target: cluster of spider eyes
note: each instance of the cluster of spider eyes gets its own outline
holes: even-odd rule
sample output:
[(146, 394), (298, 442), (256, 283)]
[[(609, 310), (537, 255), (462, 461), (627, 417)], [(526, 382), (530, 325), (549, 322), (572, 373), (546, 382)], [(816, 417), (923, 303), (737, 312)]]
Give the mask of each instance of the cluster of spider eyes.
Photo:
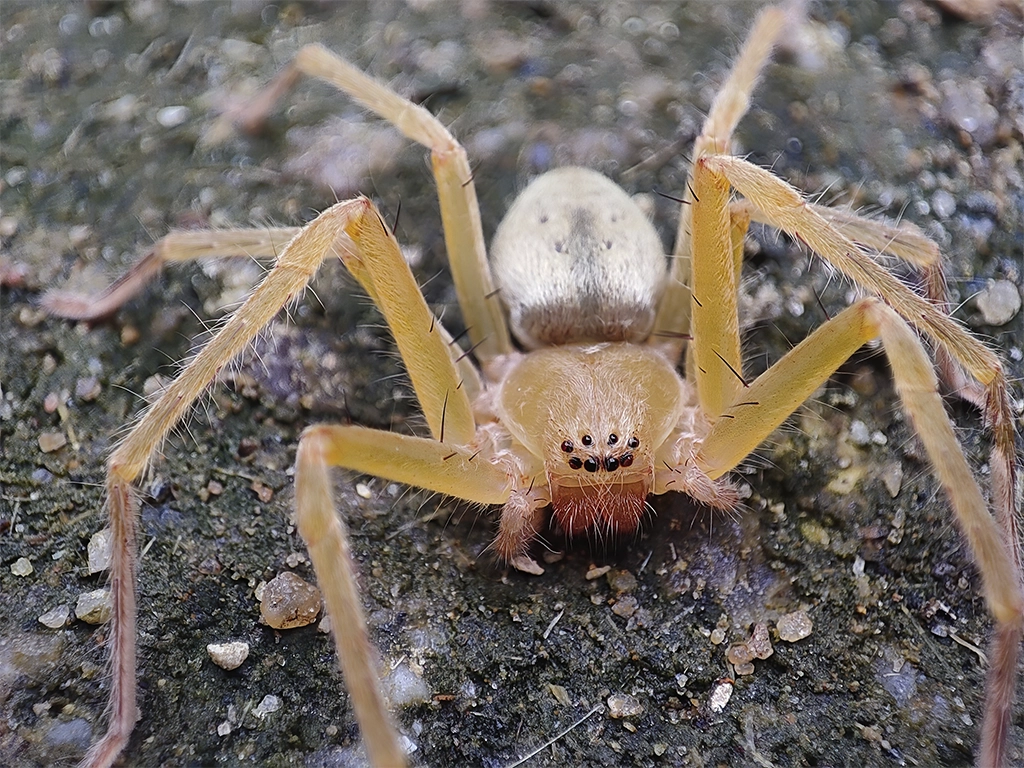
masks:
[[(620, 467), (628, 467), (632, 465), (634, 458), (632, 451), (640, 445), (638, 437), (632, 436), (625, 443), (627, 451), (618, 455), (592, 456), (582, 459), (574, 454), (568, 460), (569, 467), (575, 470), (582, 468), (589, 472), (594, 472), (602, 468), (606, 471), (614, 471)], [(574, 452), (575, 446), (571, 440), (566, 439), (560, 445), (562, 451), (570, 454)], [(585, 448), (594, 445), (594, 438), (588, 434), (584, 434), (579, 441)], [(620, 437), (614, 433), (610, 433), (607, 439), (608, 446), (614, 446), (619, 443)]]

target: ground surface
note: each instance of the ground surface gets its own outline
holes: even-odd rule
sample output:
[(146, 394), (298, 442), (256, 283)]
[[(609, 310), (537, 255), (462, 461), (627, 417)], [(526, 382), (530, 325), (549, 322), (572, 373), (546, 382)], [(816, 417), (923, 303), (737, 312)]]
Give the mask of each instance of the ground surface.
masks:
[[(258, 138), (234, 137), (213, 149), (198, 145), (218, 109), (266, 81), (304, 41), (322, 41), (442, 114), (471, 151), (488, 234), (517, 188), (539, 169), (574, 162), (600, 168), (635, 192), (680, 191), (690, 141), (753, 16), (751, 4), (432, 3), (174, 4), (150, 0), (125, 4), (4, 3), (0, 20), (0, 193), (5, 288), (0, 296), (0, 764), (31, 766), (74, 760), (103, 726), (105, 630), (79, 621), (48, 630), (37, 617), (105, 583), (86, 568), (86, 543), (103, 525), (103, 460), (153, 376), (168, 376), (256, 271), (249, 264), (180, 267), (170, 271), (108, 323), (87, 327), (44, 318), (35, 308), (43, 289), (66, 282), (103, 284), (172, 227), (300, 224), (338, 197), (365, 190), (394, 215), (429, 301), (459, 330), (425, 153), (400, 141), (325, 87), (305, 83)], [(989, 626), (973, 566), (894, 400), (883, 359), (861, 354), (761, 454), (742, 477), (752, 492), (736, 519), (702, 517), (680, 499), (661, 499), (641, 535), (604, 554), (579, 541), (540, 578), (505, 572), (487, 553), (495, 516), (369, 478), (340, 475), (338, 485), (364, 575), (364, 597), (404, 731), (419, 765), (511, 765), (591, 712), (587, 720), (532, 758), (529, 765), (967, 765), (976, 744), (984, 669), (966, 643), (984, 646)], [(327, 636), (310, 628), (278, 632), (261, 625), (254, 590), (282, 570), (314, 579), (291, 521), (293, 448), (304, 425), (331, 419), (422, 433), (421, 422), (379, 320), (333, 264), (230, 387), (220, 386), (157, 460), (142, 512), (140, 719), (126, 765), (348, 765), (358, 761), (357, 734)], [(1022, 316), (986, 326), (974, 296), (996, 278), (1021, 288), (1024, 96), (1019, 19), (1006, 12), (976, 23), (942, 15), (928, 3), (814, 4), (812, 33), (792, 33), (740, 130), (740, 149), (812, 193), (917, 222), (949, 255), (959, 315), (1003, 351), (1012, 377), (1021, 378)], [(750, 370), (758, 370), (825, 318), (814, 293), (832, 313), (847, 300), (846, 290), (775, 234), (758, 232), (751, 243), (746, 276)], [(775, 652), (749, 675), (735, 675), (725, 651), (766, 622)], [(972, 461), (983, 475), (987, 444), (975, 413), (952, 406)], [(233, 639), (251, 643), (249, 660), (234, 673), (212, 665), (204, 646)], [(795, 644), (777, 639), (777, 619), (804, 610), (814, 631)], [(673, 203), (655, 197), (656, 219), (668, 249), (676, 219)], [(612, 719), (610, 696), (633, 696), (641, 711)], [(1024, 747), (1024, 710), (1018, 709), (1012, 733), (1018, 760)], [(709, 699), (735, 676), (731, 700), (714, 712)], [(43, 433), (64, 435), (66, 446), (42, 452)], [(592, 563), (614, 568), (602, 578), (585, 579)], [(11, 571), (24, 556), (33, 573)]]

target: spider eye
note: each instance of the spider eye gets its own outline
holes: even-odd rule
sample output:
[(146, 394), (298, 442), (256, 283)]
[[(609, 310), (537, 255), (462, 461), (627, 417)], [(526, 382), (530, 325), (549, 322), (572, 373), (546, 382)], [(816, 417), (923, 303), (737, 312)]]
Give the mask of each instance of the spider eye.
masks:
[(574, 447), (572, 442), (569, 440), (564, 440), (561, 444), (561, 449), (563, 452), (570, 453), (572, 452)]
[(593, 440), (592, 435), (586, 434), (582, 436), (581, 441), (584, 446), (589, 446), (593, 444)]
[(618, 459), (613, 456), (609, 456), (604, 459), (604, 466), (605, 470), (609, 472), (614, 471), (618, 468), (620, 463)]
[(582, 461), (578, 456), (574, 456), (569, 459), (568, 465), (573, 469), (580, 469), (583, 465)]
[(640, 444), (639, 439), (634, 436), (629, 438), (627, 442), (627, 446), (631, 449), (637, 448)]
[(619, 438), (617, 434), (611, 433), (608, 437), (607, 442), (610, 446), (614, 445), (618, 442)]
[(619, 465), (623, 467), (628, 467), (633, 464), (634, 458), (632, 453), (626, 453), (619, 458)]
[(599, 467), (597, 460), (593, 457), (588, 457), (583, 463), (583, 467), (586, 471), (591, 472), (596, 472)]

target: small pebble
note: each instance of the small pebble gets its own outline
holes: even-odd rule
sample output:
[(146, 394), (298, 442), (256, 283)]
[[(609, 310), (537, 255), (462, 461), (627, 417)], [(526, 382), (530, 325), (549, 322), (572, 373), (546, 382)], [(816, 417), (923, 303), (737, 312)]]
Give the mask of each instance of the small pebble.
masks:
[(41, 432), (38, 438), (38, 444), (41, 451), (45, 453), (49, 453), (57, 450), (64, 446), (67, 442), (65, 435), (61, 431)]
[(188, 107), (179, 105), (177, 106), (169, 106), (158, 110), (156, 118), (158, 123), (162, 126), (167, 128), (171, 128), (179, 126), (185, 123), (190, 118), (191, 113)]
[(126, 346), (130, 346), (138, 342), (141, 337), (141, 332), (134, 326), (130, 325), (126, 325), (122, 328), (120, 337), (122, 345)]
[(322, 601), (320, 592), (314, 585), (310, 584), (291, 572), (283, 572), (266, 584), (260, 598), (260, 611), (265, 622), (274, 629), (287, 629), (305, 626), (314, 622), (321, 609)]
[(587, 572), (585, 576), (586, 580), (591, 581), (595, 580), (605, 575), (611, 570), (611, 566), (604, 566), (600, 567), (591, 567)]
[(850, 425), (849, 430), (849, 435), (851, 442), (860, 447), (866, 446), (871, 442), (871, 438), (869, 430), (865, 423), (859, 420), (853, 420)]
[(105, 623), (109, 620), (112, 610), (111, 592), (107, 589), (99, 589), (79, 595), (75, 609), (75, 614), (77, 618), (89, 624), (97, 625)]
[(92, 574), (108, 570), (110, 566), (111, 554), (111, 532), (108, 527), (97, 532), (91, 537), (87, 547), (88, 571)]
[(19, 557), (10, 567), (11, 573), (16, 576), (25, 577), (29, 576), (34, 572), (34, 568), (31, 562), (25, 557)]
[(270, 714), (276, 712), (282, 708), (282, 702), (280, 697), (268, 693), (252, 712), (254, 716), (261, 720)]
[(752, 662), (746, 662), (734, 665), (734, 669), (736, 677), (749, 676), (754, 675), (755, 668)]
[(612, 607), (612, 612), (621, 617), (628, 618), (635, 614), (638, 609), (638, 602), (636, 598), (628, 594), (615, 602)]
[(607, 700), (607, 705), (609, 709), (609, 715), (613, 718), (618, 719), (635, 716), (642, 714), (644, 710), (642, 705), (636, 697), (623, 693), (611, 694)]
[(931, 203), (932, 210), (939, 219), (948, 219), (956, 211), (956, 201), (952, 194), (944, 189), (940, 189), (932, 196)]
[(169, 382), (166, 378), (159, 374), (154, 374), (146, 379), (143, 384), (143, 395), (148, 399), (153, 400), (163, 391)]
[(768, 658), (773, 655), (774, 651), (771, 644), (767, 626), (764, 622), (758, 622), (754, 627), (751, 637), (747, 642), (748, 647), (755, 658), (763, 660)]
[(548, 689), (556, 701), (563, 706), (568, 706), (571, 704), (571, 700), (567, 691), (563, 686), (554, 684), (548, 684)]
[(542, 575), (545, 571), (536, 561), (529, 557), (524, 555), (520, 555), (513, 558), (510, 563), (516, 570), (533, 575)]
[(65, 626), (68, 622), (70, 615), (70, 608), (66, 605), (59, 605), (38, 617), (39, 622), (51, 629), (59, 629)]
[(85, 377), (77, 380), (75, 390), (75, 396), (84, 402), (91, 402), (96, 400), (101, 393), (102, 388), (97, 378), (93, 377)]
[(735, 666), (746, 665), (750, 665), (753, 656), (748, 646), (744, 643), (732, 644), (727, 650), (726, 656), (730, 664)]
[(828, 531), (818, 523), (813, 521), (808, 521), (800, 524), (800, 531), (803, 537), (809, 542), (817, 545), (823, 548), (827, 548), (830, 546), (831, 538)]
[(978, 295), (976, 301), (985, 324), (999, 326), (1006, 324), (1020, 311), (1022, 301), (1020, 293), (1015, 284), (1007, 280), (994, 280)]
[(811, 620), (807, 613), (801, 610), (784, 615), (777, 620), (776, 625), (780, 640), (787, 642), (796, 642), (809, 636), (813, 630), (813, 625)]
[(892, 463), (884, 468), (881, 475), (882, 482), (891, 497), (896, 498), (900, 493), (903, 477), (903, 471), (900, 463)]
[(239, 641), (233, 641), (225, 643), (215, 643), (207, 645), (207, 650), (213, 662), (222, 669), (229, 670), (237, 669), (248, 658), (250, 647), (247, 642)]
[[(396, 709), (421, 705), (429, 703), (432, 698), (432, 691), (423, 678), (423, 667), (414, 661), (408, 660), (399, 663), (391, 668), (381, 681), (381, 685), (386, 700)], [(471, 692), (467, 698), (474, 698)]]
[(208, 557), (199, 564), (198, 570), (201, 574), (208, 575), (218, 575), (222, 570), (222, 566), (215, 557)]
[(324, 613), (323, 617), (319, 623), (317, 627), (317, 632), (324, 634), (330, 634), (331, 630), (331, 626), (330, 617), (328, 614)]
[(720, 713), (724, 710), (732, 696), (734, 687), (733, 683), (726, 681), (720, 681), (712, 690), (709, 699), (709, 707), (712, 713)]
[(291, 568), (296, 568), (304, 564), (308, 563), (308, 559), (305, 554), (298, 552), (291, 552), (286, 556), (285, 561), (286, 565)]
[(612, 590), (619, 594), (631, 592), (636, 589), (638, 583), (636, 578), (629, 570), (620, 569), (611, 570), (607, 575), (607, 581)]
[(273, 489), (258, 479), (254, 479), (251, 484), (251, 488), (257, 495), (260, 501), (267, 504), (273, 497), (274, 493)]

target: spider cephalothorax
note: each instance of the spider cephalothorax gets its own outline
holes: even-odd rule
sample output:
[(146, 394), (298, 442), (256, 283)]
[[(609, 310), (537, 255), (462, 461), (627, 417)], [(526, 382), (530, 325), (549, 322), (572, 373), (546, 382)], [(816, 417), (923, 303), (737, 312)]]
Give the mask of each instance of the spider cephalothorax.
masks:
[(653, 491), (657, 451), (672, 432), (684, 403), (682, 382), (670, 363), (656, 350), (623, 342), (543, 348), (522, 357), (500, 384), (500, 419), (516, 441), (541, 463), (557, 524), (572, 536), (597, 525), (602, 531), (629, 533), (636, 529), (645, 509), (647, 496)]

